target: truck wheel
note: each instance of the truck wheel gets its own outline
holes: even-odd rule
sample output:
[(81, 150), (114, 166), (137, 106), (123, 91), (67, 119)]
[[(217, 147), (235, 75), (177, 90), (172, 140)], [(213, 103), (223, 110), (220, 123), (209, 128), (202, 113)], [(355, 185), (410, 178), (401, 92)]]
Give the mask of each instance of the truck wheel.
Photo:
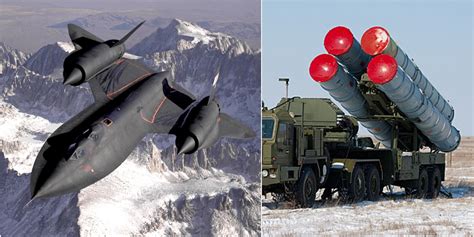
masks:
[(296, 193), (296, 198), (298, 203), (302, 208), (311, 207), (313, 206), (318, 186), (317, 180), (313, 170), (309, 167), (304, 167), (301, 175), (298, 181)]
[(364, 173), (361, 167), (360, 166), (356, 166), (353, 171), (352, 176), (352, 178), (349, 190), (349, 194), (350, 200), (351, 198), (353, 202), (357, 202), (362, 201), (365, 197), (365, 180)]
[(440, 171), (438, 167), (435, 167), (433, 171), (430, 175), (429, 180), (429, 185), (427, 198), (437, 198), (439, 194), (441, 186), (441, 175)]
[(380, 178), (378, 169), (375, 166), (371, 165), (368, 170), (365, 181), (366, 185), (367, 195), (367, 199), (371, 201), (376, 201), (379, 199), (380, 191)]
[(419, 175), (417, 187), (416, 196), (418, 198), (425, 198), (427, 195), (429, 184), (429, 179), (427, 170), (424, 168), (422, 168)]

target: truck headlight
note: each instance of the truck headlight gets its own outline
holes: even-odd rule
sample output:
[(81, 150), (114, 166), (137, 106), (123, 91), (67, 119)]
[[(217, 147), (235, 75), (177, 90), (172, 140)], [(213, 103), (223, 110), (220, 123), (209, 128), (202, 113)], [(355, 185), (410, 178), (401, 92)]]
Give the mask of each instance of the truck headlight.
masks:
[(263, 177), (267, 177), (269, 173), (268, 174), (268, 170), (262, 170), (262, 175)]
[(270, 169), (270, 172), (269, 177), (274, 179), (275, 178), (277, 177), (276, 172), (276, 170), (274, 169)]

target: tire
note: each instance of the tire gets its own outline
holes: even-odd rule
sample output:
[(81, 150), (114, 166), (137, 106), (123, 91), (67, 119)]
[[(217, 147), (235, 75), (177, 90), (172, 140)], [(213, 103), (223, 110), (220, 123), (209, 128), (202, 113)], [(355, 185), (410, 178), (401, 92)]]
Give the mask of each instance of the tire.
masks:
[(312, 207), (315, 201), (316, 193), (318, 189), (318, 185), (316, 176), (313, 170), (309, 167), (304, 167), (300, 177), (297, 184), (296, 195), (296, 200), (299, 206), (303, 208)]
[(429, 184), (427, 197), (433, 199), (438, 197), (439, 195), (440, 190), (441, 186), (441, 173), (438, 167), (435, 167), (433, 171), (430, 173), (429, 180)]
[(424, 168), (423, 167), (420, 171), (420, 172), (416, 189), (416, 197), (419, 198), (423, 198), (427, 197), (427, 195), (429, 187), (429, 178), (427, 170)]
[(368, 169), (365, 179), (366, 188), (367, 200), (372, 201), (376, 201), (379, 199), (380, 195), (380, 188), (381, 190), (380, 183), (380, 177), (378, 169), (375, 166), (371, 165)]
[(362, 168), (361, 167), (356, 165), (353, 171), (350, 185), (349, 190), (349, 198), (354, 202), (358, 202), (362, 201), (365, 197), (366, 193), (365, 180), (364, 172)]

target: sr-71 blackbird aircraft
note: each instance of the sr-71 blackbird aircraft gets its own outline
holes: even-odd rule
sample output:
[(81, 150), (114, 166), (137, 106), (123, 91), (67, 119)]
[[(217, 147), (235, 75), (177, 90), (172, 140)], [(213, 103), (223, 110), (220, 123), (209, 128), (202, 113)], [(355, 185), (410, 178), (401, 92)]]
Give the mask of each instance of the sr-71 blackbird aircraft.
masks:
[(88, 81), (90, 86), (95, 102), (58, 128), (47, 140), (40, 151), (35, 161), (31, 175), (30, 191), (32, 200), (39, 197), (49, 197), (77, 191), (92, 184), (108, 175), (124, 161), (147, 133), (168, 133), (176, 136), (175, 144), (178, 154), (189, 154), (212, 145), (221, 137), (244, 138), (254, 137), (255, 133), (248, 127), (220, 111), (219, 105), (214, 98), (217, 82), (219, 78), (217, 73), (210, 91), (210, 95), (200, 100), (196, 100), (193, 95), (175, 83), (169, 72), (155, 72), (143, 64), (126, 56), (124, 42), (144, 23), (143, 21), (120, 40), (103, 40), (72, 23), (68, 25), (69, 35), (76, 49), (64, 60), (64, 84), (76, 86)]

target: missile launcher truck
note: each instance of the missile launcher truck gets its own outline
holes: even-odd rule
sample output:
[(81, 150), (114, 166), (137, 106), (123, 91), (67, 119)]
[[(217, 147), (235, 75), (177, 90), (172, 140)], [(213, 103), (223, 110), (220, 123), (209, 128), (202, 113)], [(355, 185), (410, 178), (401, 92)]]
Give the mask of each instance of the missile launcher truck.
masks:
[[(318, 82), (350, 115), (346, 115), (338, 106), (329, 99), (313, 98), (284, 98), (272, 109), (262, 108), (262, 181), (264, 194), (270, 192), (296, 201), (300, 207), (309, 207), (313, 205), (317, 191), (324, 188), (322, 198), (330, 198), (336, 190), (341, 197), (357, 202), (365, 199), (373, 201), (378, 199), (384, 187), (394, 185), (404, 188), (407, 193), (419, 198), (435, 198), (440, 194), (441, 183), (445, 177), (445, 152), (450, 152), (456, 149), (460, 142), (460, 133), (451, 123), (454, 116), (454, 110), (425, 77), (420, 70), (396, 44), (385, 29), (378, 27), (371, 28), (364, 33), (361, 46), (346, 27), (336, 27), (329, 31), (324, 42), (325, 47), (330, 54), (319, 55), (311, 63), (309, 71), (314, 81)], [(375, 145), (371, 137), (358, 137), (358, 122), (376, 139)]]

